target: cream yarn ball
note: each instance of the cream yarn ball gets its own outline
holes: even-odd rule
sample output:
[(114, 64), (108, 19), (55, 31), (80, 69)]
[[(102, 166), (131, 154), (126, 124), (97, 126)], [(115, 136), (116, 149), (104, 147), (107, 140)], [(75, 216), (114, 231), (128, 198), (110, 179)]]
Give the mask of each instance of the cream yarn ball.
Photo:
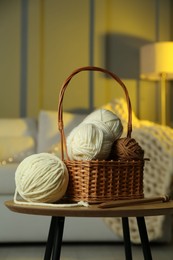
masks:
[(100, 127), (103, 131), (109, 133), (110, 136), (112, 134), (113, 141), (117, 140), (121, 136), (123, 131), (123, 127), (120, 119), (111, 111), (104, 109), (97, 109), (87, 116), (83, 121), (85, 123), (91, 123), (95, 125)]
[(110, 151), (112, 142), (109, 142), (111, 141), (105, 139), (103, 132), (101, 129), (92, 124), (83, 124), (81, 123), (78, 127), (74, 128), (70, 134), (67, 138), (67, 149), (69, 157), (72, 160), (82, 160), (103, 159), (107, 158), (108, 154)]
[(123, 128), (121, 122), (117, 116), (110, 111), (104, 109), (100, 109), (95, 111), (85, 118), (81, 124), (74, 128), (67, 138), (67, 151), (70, 159), (73, 160), (103, 160), (107, 159), (110, 153), (113, 142), (121, 136)]
[(69, 178), (68, 171), (64, 163), (56, 156), (52, 154), (46, 153), (41, 153), (37, 154), (34, 154), (27, 157), (20, 163), (16, 170), (15, 175), (15, 179), (16, 189), (20, 196), (25, 200), (29, 202), (55, 202), (63, 197), (67, 189)]

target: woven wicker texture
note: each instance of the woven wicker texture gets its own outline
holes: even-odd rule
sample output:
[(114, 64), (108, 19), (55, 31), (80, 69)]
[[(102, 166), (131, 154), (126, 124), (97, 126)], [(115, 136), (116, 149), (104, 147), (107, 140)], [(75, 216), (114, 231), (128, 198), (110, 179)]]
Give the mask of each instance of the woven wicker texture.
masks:
[[(75, 70), (71, 74), (65, 81), (61, 88), (59, 96), (58, 113), (58, 124), (61, 137), (61, 147), (62, 159), (65, 163), (68, 169), (69, 175), (69, 183), (66, 195), (66, 198), (72, 201), (77, 201), (81, 200), (93, 203), (109, 201), (119, 199), (134, 199), (143, 198), (143, 174), (144, 160), (137, 160), (133, 159), (127, 160), (113, 160), (108, 161), (102, 160), (79, 161), (75, 160), (70, 160), (67, 151), (66, 136), (65, 138), (63, 123), (63, 100), (66, 88), (73, 77), (80, 72), (85, 71), (96, 71), (108, 74), (111, 77), (121, 86), (125, 94), (128, 111), (127, 134), (127, 138), (131, 138), (132, 126), (132, 111), (131, 104), (128, 92), (126, 87), (124, 84), (116, 75), (109, 71), (98, 67), (90, 67), (83, 67)], [(64, 153), (65, 153), (67, 160), (64, 160)]]

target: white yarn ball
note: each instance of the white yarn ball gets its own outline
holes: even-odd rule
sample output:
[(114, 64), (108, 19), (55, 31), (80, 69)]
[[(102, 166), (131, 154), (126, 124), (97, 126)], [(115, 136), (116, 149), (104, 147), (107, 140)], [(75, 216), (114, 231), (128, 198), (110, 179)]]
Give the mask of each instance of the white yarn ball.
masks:
[[(104, 109), (97, 109), (86, 117), (83, 121), (83, 123), (91, 123), (99, 127), (107, 134), (112, 135), (112, 139), (114, 141), (121, 137), (123, 131), (123, 127), (120, 119), (111, 111)], [(109, 136), (110, 137), (111, 139), (111, 136)]]
[(71, 132), (67, 138), (67, 149), (69, 157), (72, 160), (89, 160), (96, 159), (103, 160), (107, 158), (109, 154), (111, 149), (112, 143), (111, 139), (104, 133), (102, 129), (93, 124), (85, 124), (81, 123), (81, 124), (74, 128)]
[(46, 153), (42, 153), (38, 154), (34, 154), (25, 158), (19, 165), (16, 170), (15, 174), (15, 178), (16, 188), (20, 196), (25, 200), (29, 202), (53, 202), (57, 201), (63, 197), (67, 189), (68, 183), (69, 178), (68, 171), (64, 163), (56, 156), (52, 154)]

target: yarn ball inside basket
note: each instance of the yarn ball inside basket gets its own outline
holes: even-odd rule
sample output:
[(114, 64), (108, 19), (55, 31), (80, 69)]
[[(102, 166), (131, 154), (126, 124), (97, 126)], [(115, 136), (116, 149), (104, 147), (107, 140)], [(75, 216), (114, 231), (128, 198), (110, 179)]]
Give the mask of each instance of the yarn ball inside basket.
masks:
[(111, 140), (114, 141), (122, 136), (123, 128), (121, 121), (117, 116), (116, 114), (115, 114), (111, 111), (102, 108), (94, 111), (86, 117), (83, 121), (83, 123), (91, 123), (97, 126), (103, 130), (107, 135), (109, 132), (109, 137), (113, 139)]
[(115, 141), (112, 147), (110, 155), (111, 159), (116, 159), (133, 160), (142, 160), (144, 157), (144, 151), (141, 147), (136, 141), (134, 138), (131, 138), (127, 137), (125, 138), (121, 138)]
[(71, 160), (92, 160), (96, 159), (100, 160), (105, 159), (109, 156), (111, 149), (112, 145), (112, 141), (108, 133), (107, 135), (103, 132), (101, 128), (96, 126), (96, 125), (90, 123), (86, 123), (86, 124), (81, 123), (81, 124), (74, 128), (71, 132), (67, 138), (67, 147), (68, 155)]
[(29, 202), (48, 202), (48, 203), (57, 201), (63, 197), (67, 189), (69, 178), (68, 171), (64, 163), (56, 156), (52, 154), (46, 153), (40, 153), (38, 154), (34, 154), (27, 157), (19, 164), (16, 170), (15, 175), (15, 179), (16, 189), (21, 197), (25, 200)]

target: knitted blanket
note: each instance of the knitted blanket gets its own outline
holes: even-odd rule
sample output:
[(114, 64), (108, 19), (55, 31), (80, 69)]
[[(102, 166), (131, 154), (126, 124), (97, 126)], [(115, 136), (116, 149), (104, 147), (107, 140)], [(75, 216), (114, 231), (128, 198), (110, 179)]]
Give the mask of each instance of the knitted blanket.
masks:
[[(151, 160), (145, 163), (144, 172), (144, 193), (145, 197), (153, 197), (168, 194), (170, 195), (172, 191), (173, 167), (173, 131), (170, 127), (164, 126), (147, 121), (138, 120), (133, 111), (132, 116), (132, 127), (133, 125), (132, 137), (138, 142), (145, 152), (145, 158), (149, 158)], [(148, 233), (149, 241), (161, 239), (164, 235), (165, 237), (164, 230), (165, 216), (155, 216), (151, 217), (145, 217)], [(127, 122), (127, 106), (125, 100), (121, 99), (117, 100), (116, 99), (103, 107), (112, 111), (121, 119), (124, 129), (124, 136), (126, 136)], [(115, 234), (121, 237), (123, 237), (122, 227), (120, 218), (105, 218), (104, 221)], [(131, 241), (135, 243), (140, 243), (139, 233), (136, 221), (136, 218), (129, 218), (129, 225), (130, 229)]]

